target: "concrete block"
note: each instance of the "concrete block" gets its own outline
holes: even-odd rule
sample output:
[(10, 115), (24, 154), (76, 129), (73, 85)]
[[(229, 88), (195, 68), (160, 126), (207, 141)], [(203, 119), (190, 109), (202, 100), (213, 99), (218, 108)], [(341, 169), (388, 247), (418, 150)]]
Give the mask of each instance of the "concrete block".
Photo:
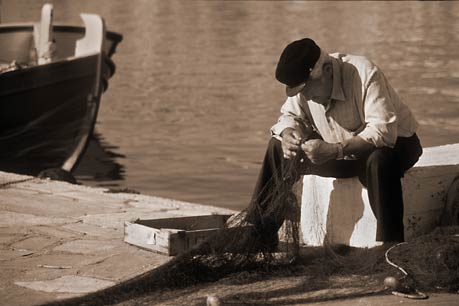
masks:
[[(302, 242), (307, 245), (316, 246), (323, 245), (325, 241), (334, 244), (343, 244), (358, 247), (372, 247), (381, 244), (375, 241), (376, 229), (376, 220), (369, 204), (367, 190), (362, 186), (357, 178), (341, 179), (327, 178), (311, 175), (303, 176), (303, 186), (301, 204), (301, 222)], [(405, 239), (407, 240), (428, 232), (438, 225), (446, 200), (447, 191), (453, 180), (459, 173), (459, 143), (437, 147), (425, 148), (423, 154), (418, 162), (413, 168), (406, 172), (402, 182), (404, 201), (404, 213)]]

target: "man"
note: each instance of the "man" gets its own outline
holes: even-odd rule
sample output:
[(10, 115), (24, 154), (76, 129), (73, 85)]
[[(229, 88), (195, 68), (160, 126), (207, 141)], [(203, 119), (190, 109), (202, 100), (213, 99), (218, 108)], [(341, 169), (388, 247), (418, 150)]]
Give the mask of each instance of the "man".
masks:
[(377, 229), (376, 240), (386, 242), (399, 242), (404, 240), (403, 225), (403, 199), (400, 179), (406, 171), (414, 165), (422, 153), (421, 145), (415, 132), (418, 125), (409, 108), (403, 102), (389, 83), (380, 69), (364, 57), (344, 54), (328, 54), (319, 48), (313, 40), (306, 38), (291, 43), (284, 50), (280, 57), (276, 70), (276, 79), (286, 85), (287, 100), (280, 110), (282, 114), (271, 130), (273, 137), (270, 142), (247, 214), (247, 220), (253, 223), (267, 235), (273, 237), (290, 211), (291, 192), (287, 192), (302, 175), (313, 174), (328, 177), (344, 178), (358, 176), (363, 185), (367, 187), (370, 204), (377, 220)]

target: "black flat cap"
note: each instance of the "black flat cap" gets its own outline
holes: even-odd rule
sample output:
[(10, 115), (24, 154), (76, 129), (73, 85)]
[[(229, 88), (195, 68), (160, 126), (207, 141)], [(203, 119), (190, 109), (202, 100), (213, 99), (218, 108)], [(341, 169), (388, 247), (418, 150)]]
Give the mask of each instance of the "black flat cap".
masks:
[(315, 64), (320, 56), (320, 49), (312, 39), (304, 38), (305, 39), (298, 40), (291, 43), (285, 48), (280, 57), (276, 69), (276, 79), (287, 86), (286, 93), (289, 97), (294, 96), (300, 92), (305, 86), (307, 80)]

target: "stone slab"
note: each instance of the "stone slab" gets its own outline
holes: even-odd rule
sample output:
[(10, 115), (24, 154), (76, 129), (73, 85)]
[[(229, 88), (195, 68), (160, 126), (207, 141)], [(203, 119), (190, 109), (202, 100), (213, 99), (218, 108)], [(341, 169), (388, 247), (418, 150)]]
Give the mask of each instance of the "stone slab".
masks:
[(98, 225), (88, 224), (81, 220), (81, 222), (74, 223), (63, 226), (66, 230), (75, 232), (81, 235), (85, 235), (97, 237), (114, 238), (112, 239), (118, 238), (122, 238), (123, 234), (121, 230), (116, 228), (108, 228)]
[(56, 279), (39, 281), (19, 281), (15, 282), (16, 285), (39, 291), (58, 293), (87, 293), (106, 288), (115, 285), (115, 282), (95, 278), (69, 275), (67, 276), (63, 276)]
[(58, 246), (53, 249), (53, 251), (58, 252), (65, 252), (79, 254), (89, 254), (94, 253), (105, 252), (113, 249), (117, 247), (121, 244), (119, 241), (111, 241), (89, 240), (74, 240), (76, 241), (71, 241)]
[[(80, 268), (80, 273), (85, 276), (102, 278), (108, 280), (117, 281), (133, 277), (141, 272), (146, 272), (168, 261), (169, 258), (150, 252), (139, 249), (134, 251), (130, 248), (118, 254), (109, 256), (102, 260), (97, 261), (97, 264), (87, 264)], [(139, 267), (137, 271), (133, 271), (125, 268), (131, 266)]]
[[(362, 186), (357, 178), (341, 179), (327, 178), (311, 175), (303, 177), (301, 224), (302, 238), (304, 244), (314, 246), (323, 245), (326, 241), (333, 244), (344, 244), (357, 247), (371, 247), (381, 244), (375, 241), (376, 231), (376, 220), (369, 204), (367, 190)], [(446, 193), (454, 178), (459, 175), (459, 144), (452, 144), (438, 147), (426, 148), (418, 163), (406, 173), (402, 181), (404, 204), (405, 239), (407, 240), (428, 232), (438, 225), (446, 200)]]
[(17, 242), (11, 244), (11, 246), (15, 249), (28, 249), (32, 251), (38, 251), (44, 249), (44, 248), (53, 244), (56, 243), (57, 239), (53, 239), (49, 237), (37, 236), (35, 237), (30, 237)]
[(16, 225), (26, 226), (27, 225), (39, 225), (60, 224), (64, 224), (74, 222), (76, 221), (74, 219), (66, 218), (62, 218), (41, 216), (33, 215), (33, 214), (3, 211), (0, 211), (0, 227), (8, 227)]

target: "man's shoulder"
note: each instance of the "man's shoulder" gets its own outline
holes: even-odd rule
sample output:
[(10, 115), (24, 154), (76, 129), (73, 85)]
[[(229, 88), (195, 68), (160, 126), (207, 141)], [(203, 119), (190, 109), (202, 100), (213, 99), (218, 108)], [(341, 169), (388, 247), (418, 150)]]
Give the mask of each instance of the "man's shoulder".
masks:
[(379, 69), (371, 60), (366, 57), (361, 55), (357, 55), (340, 53), (334, 53), (329, 55), (337, 60), (343, 65), (342, 70), (345, 74), (346, 72), (350, 73), (356, 70), (362, 79), (366, 79), (370, 78), (373, 73)]
[(348, 63), (357, 67), (360, 67), (364, 69), (371, 69), (369, 70), (376, 68), (376, 66), (371, 60), (364, 56), (360, 55), (349, 54), (341, 53), (331, 53), (330, 56), (339, 60), (344, 63)]

